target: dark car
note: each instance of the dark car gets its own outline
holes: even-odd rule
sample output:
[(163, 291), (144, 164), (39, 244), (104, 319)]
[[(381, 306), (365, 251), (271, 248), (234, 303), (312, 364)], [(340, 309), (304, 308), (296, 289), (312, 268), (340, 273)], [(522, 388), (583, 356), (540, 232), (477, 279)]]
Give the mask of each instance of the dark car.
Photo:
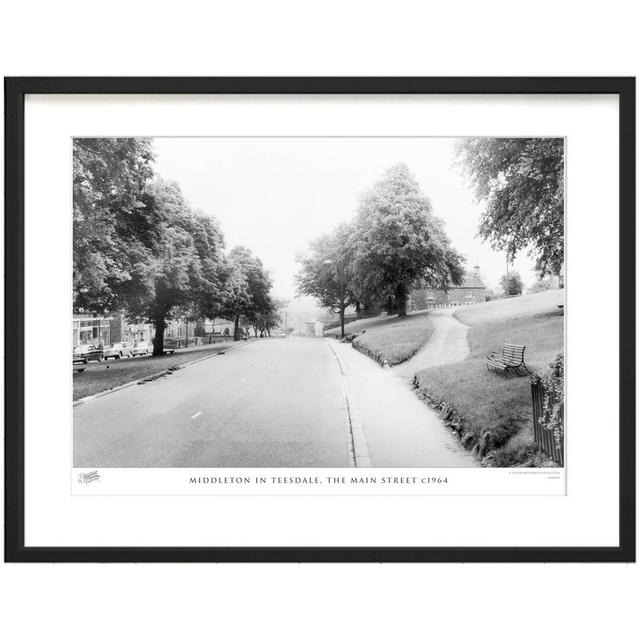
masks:
[(181, 340), (174, 338), (165, 338), (163, 342), (163, 349), (164, 353), (172, 354), (178, 349), (182, 346)]
[(101, 346), (89, 345), (80, 345), (73, 348), (73, 364), (79, 363), (86, 364), (91, 361), (101, 362), (103, 358), (103, 350)]

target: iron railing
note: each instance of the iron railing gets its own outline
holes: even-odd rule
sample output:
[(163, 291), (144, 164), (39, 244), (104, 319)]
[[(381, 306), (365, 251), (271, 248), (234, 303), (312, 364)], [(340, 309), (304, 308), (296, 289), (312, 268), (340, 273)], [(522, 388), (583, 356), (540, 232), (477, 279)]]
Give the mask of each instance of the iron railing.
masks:
[[(564, 445), (563, 441), (557, 442), (553, 430), (548, 428), (550, 416), (549, 411), (544, 409), (544, 400), (546, 395), (552, 395), (552, 391), (546, 389), (539, 378), (532, 376), (531, 383), (533, 410), (533, 425), (534, 441), (540, 451), (552, 458), (559, 465), (564, 466)], [(564, 425), (564, 406), (559, 407), (559, 419)], [(550, 397), (549, 407), (555, 405), (554, 398)]]

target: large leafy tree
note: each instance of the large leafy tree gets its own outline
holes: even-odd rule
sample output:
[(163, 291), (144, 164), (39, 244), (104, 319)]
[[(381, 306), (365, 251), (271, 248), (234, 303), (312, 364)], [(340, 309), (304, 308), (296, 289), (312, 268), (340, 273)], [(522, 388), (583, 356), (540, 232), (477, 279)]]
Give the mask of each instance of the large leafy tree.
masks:
[(537, 270), (558, 274), (564, 260), (564, 140), (559, 138), (468, 138), (458, 143), (457, 152), (463, 171), (474, 187), (477, 200), (485, 203), (486, 207), (480, 222), (479, 235), (490, 242), (492, 247), (506, 252), (509, 260), (513, 260), (517, 252), (527, 248), (537, 262)]
[(320, 304), (340, 316), (342, 334), (344, 337), (344, 315), (347, 307), (356, 302), (351, 286), (352, 274), (351, 266), (352, 226), (345, 224), (341, 224), (330, 233), (325, 234), (312, 241), (307, 252), (298, 256), (297, 260), (301, 266), (296, 278), (297, 291), (301, 295), (308, 295), (317, 299)]
[(163, 355), (164, 331), (169, 320), (178, 316), (195, 318), (207, 316), (213, 317), (222, 305), (225, 293), (223, 259), (224, 242), (222, 234), (215, 220), (191, 209), (181, 192), (177, 184), (157, 179), (149, 185), (143, 198), (147, 209), (153, 213), (155, 225), (148, 235), (152, 256), (149, 267), (150, 288), (142, 294), (133, 288), (128, 298), (128, 309), (131, 316), (148, 318), (155, 326), (154, 355)]
[(255, 326), (263, 322), (265, 317), (275, 311), (275, 305), (270, 295), (272, 282), (260, 259), (254, 256), (250, 250), (242, 246), (237, 246), (230, 251), (226, 261), (225, 270), (226, 281), (224, 302), (221, 308), (221, 316), (234, 321), (234, 339), (239, 339), (240, 322)]
[(386, 298), (392, 302), (399, 315), (406, 315), (408, 295), (413, 287), (426, 285), (445, 290), (453, 284), (460, 284), (463, 276), (462, 256), (453, 249), (441, 220), (433, 215), (431, 202), (421, 191), (416, 179), (405, 164), (399, 164), (386, 171), (382, 178), (362, 197), (355, 222), (355, 230), (351, 237), (351, 257), (352, 289), (358, 300), (366, 300)]
[(149, 235), (155, 225), (154, 214), (144, 206), (143, 195), (147, 185), (153, 174), (153, 154), (150, 140), (145, 138), (76, 138), (73, 142), (73, 278), (74, 312), (107, 313), (125, 306), (127, 297), (134, 288), (142, 296), (150, 287), (149, 271), (150, 257)]

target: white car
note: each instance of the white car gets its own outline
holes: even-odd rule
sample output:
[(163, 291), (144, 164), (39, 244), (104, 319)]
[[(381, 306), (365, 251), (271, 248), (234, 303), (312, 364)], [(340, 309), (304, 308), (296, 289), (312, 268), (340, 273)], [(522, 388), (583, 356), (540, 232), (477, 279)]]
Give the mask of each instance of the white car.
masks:
[(144, 356), (149, 354), (151, 350), (151, 346), (149, 343), (142, 341), (135, 343), (133, 349), (132, 355), (134, 356), (139, 355)]
[(110, 358), (119, 359), (123, 357), (133, 357), (133, 349), (131, 343), (123, 342), (116, 342), (112, 346), (104, 348), (103, 356), (105, 360)]

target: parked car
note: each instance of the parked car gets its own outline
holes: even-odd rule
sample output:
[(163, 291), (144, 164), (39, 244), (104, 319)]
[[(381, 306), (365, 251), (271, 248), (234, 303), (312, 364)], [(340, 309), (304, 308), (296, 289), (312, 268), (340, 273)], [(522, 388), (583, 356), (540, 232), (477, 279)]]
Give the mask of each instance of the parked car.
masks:
[(133, 348), (130, 343), (124, 342), (116, 342), (112, 346), (104, 348), (104, 359), (106, 360), (110, 358), (119, 359), (123, 357), (133, 357)]
[(164, 354), (165, 353), (173, 354), (177, 349), (181, 348), (182, 345), (181, 340), (174, 338), (164, 338), (163, 345)]
[(92, 345), (80, 345), (73, 348), (73, 364), (79, 363), (86, 364), (90, 361), (101, 361), (103, 358), (103, 351), (102, 347), (91, 344)]
[(139, 341), (134, 344), (132, 355), (134, 356), (139, 355), (148, 355), (152, 349), (152, 346), (148, 343), (144, 341)]

